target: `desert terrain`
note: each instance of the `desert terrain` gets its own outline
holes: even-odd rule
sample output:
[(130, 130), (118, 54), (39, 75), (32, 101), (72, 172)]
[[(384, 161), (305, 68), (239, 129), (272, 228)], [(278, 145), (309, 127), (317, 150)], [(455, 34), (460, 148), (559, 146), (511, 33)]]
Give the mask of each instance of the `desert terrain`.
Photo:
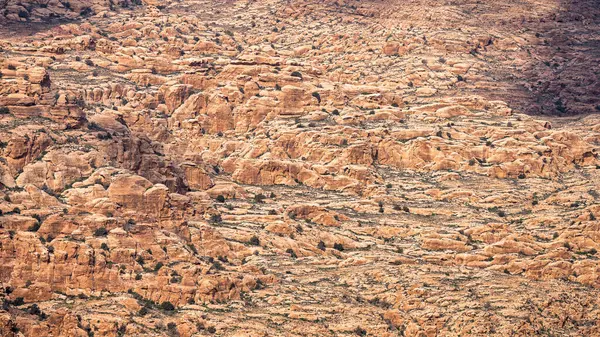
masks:
[(0, 0), (0, 302), (0, 336), (181, 336), (415, 336), (600, 336), (600, 3), (595, 0), (441, 0), (165, 0)]

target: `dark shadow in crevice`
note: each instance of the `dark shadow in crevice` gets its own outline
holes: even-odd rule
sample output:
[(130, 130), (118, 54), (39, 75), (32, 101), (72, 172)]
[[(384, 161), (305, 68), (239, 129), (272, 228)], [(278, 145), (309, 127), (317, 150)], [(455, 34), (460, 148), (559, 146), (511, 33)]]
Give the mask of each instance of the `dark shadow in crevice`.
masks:
[(541, 44), (531, 46), (532, 61), (522, 76), (531, 89), (528, 102), (514, 102), (520, 105), (525, 112), (533, 114), (559, 115), (574, 115), (594, 113), (600, 112), (600, 1), (594, 0), (562, 0), (560, 6), (561, 10), (538, 24), (531, 24), (526, 27), (534, 30), (541, 40)]

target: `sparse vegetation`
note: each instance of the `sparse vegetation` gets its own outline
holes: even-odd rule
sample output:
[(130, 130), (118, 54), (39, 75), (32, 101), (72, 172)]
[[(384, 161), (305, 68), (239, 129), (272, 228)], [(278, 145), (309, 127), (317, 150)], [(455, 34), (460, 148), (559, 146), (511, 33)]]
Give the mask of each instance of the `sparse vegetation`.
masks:
[(94, 236), (98, 237), (102, 237), (108, 235), (108, 230), (106, 228), (102, 227), (98, 228), (94, 231)]
[(249, 244), (254, 246), (258, 246), (260, 245), (260, 241), (258, 237), (256, 236), (252, 236), (249, 240)]
[(41, 224), (38, 220), (38, 222), (30, 226), (28, 229), (29, 232), (37, 232), (39, 229), (41, 225)]
[(325, 251), (326, 247), (324, 242), (322, 241), (320, 241), (317, 246), (317, 248), (323, 251)]
[(169, 301), (165, 301), (160, 304), (160, 309), (164, 310), (165, 311), (173, 311), (175, 310), (175, 306), (170, 302)]
[(286, 253), (288, 253), (292, 258), (296, 258), (298, 257), (294, 250), (290, 248), (289, 247), (286, 251)]

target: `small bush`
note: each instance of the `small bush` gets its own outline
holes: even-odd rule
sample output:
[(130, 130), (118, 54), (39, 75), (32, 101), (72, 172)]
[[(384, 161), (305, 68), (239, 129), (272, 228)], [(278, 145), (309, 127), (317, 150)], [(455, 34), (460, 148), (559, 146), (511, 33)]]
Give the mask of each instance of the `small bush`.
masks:
[(249, 244), (256, 246), (259, 246), (260, 245), (260, 241), (258, 237), (256, 236), (252, 236), (249, 241)]
[(37, 232), (39, 229), (41, 225), (39, 221), (35, 224), (31, 225), (28, 229), (29, 232)]
[(217, 260), (213, 260), (212, 263), (213, 267), (217, 270), (225, 270), (225, 269), (221, 263)]
[(90, 59), (86, 59), (85, 62), (85, 64), (91, 67), (92, 66), (94, 66), (94, 64), (92, 60)]
[(254, 197), (254, 201), (257, 203), (263, 203), (264, 201), (267, 197), (265, 195), (261, 194), (256, 194)]
[(13, 302), (12, 300), (12, 305), (16, 306), (20, 306), (24, 304), (25, 302), (24, 303), (24, 298), (22, 297), (17, 297)]
[(344, 248), (342, 244), (340, 243), (335, 243), (333, 247), (335, 249), (339, 251), (344, 251)]
[(225, 197), (223, 195), (219, 195), (216, 197), (216, 201), (221, 202), (219, 203), (224, 203), (225, 201)]
[(93, 11), (90, 7), (86, 7), (84, 8), (80, 11), (80, 15), (83, 16), (87, 16), (93, 13)]
[(106, 251), (110, 250), (109, 249), (108, 245), (106, 243), (102, 243), (100, 248)]
[(157, 272), (165, 265), (161, 262), (159, 262), (155, 265), (154, 270), (156, 272)]
[(320, 241), (317, 246), (317, 248), (323, 251), (327, 250), (326, 249), (325, 243), (322, 241)]
[(289, 248), (286, 251), (286, 253), (291, 254), (289, 255), (293, 258), (297, 258), (297, 255), (293, 249)]
[(367, 336), (367, 331), (364, 329), (360, 327), (357, 327), (354, 331), (355, 334), (359, 336)]
[(313, 97), (317, 99), (319, 104), (321, 103), (321, 98), (319, 93), (317, 92), (313, 92), (312, 94), (312, 98)]
[(99, 228), (94, 231), (94, 236), (99, 237), (106, 236), (108, 234), (108, 230), (106, 228), (102, 227)]
[(0, 106), (0, 115), (5, 115), (10, 113), (10, 111), (8, 107), (4, 106)]
[(32, 304), (32, 305), (28, 307), (27, 312), (32, 315), (42, 316), (43, 313), (42, 312), (37, 304)]
[(162, 303), (161, 302), (160, 309), (167, 311), (171, 311), (175, 310), (175, 309), (174, 305), (170, 302), (168, 301), (166, 301)]

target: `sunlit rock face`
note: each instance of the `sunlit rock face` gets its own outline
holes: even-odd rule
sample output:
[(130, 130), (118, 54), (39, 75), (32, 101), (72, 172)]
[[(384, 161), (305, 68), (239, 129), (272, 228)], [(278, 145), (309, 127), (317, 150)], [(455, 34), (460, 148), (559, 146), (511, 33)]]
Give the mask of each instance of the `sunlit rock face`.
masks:
[(599, 299), (600, 134), (597, 37), (600, 9), (594, 1), (451, 2), (427, 1), (206, 1), (0, 1), (0, 299), (0, 336), (597, 336)]

